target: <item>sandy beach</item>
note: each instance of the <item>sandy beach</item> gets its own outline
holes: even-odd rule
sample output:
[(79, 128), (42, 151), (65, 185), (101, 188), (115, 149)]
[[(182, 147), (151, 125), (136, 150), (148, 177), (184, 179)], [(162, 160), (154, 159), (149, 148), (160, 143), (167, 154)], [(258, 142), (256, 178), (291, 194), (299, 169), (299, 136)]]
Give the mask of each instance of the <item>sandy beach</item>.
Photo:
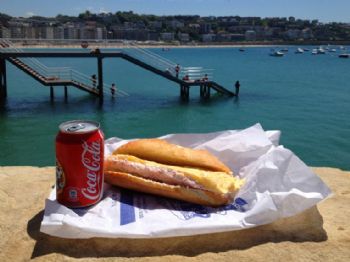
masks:
[(350, 172), (332, 168), (312, 168), (332, 190), (335, 195), (312, 208), (296, 216), (279, 220), (271, 224), (250, 229), (223, 233), (186, 237), (180, 237), (160, 239), (103, 239), (99, 238), (82, 240), (62, 239), (49, 236), (39, 232), (40, 224), (43, 216), (45, 200), (55, 182), (54, 167), (0, 167), (0, 207), (2, 211), (0, 218), (0, 246), (1, 252), (0, 261), (25, 261), (32, 259), (39, 261), (72, 261), (80, 258), (86, 261), (179, 261), (226, 261), (230, 260), (249, 261), (279, 261), (287, 259), (291, 261), (347, 261), (350, 257), (350, 219)]

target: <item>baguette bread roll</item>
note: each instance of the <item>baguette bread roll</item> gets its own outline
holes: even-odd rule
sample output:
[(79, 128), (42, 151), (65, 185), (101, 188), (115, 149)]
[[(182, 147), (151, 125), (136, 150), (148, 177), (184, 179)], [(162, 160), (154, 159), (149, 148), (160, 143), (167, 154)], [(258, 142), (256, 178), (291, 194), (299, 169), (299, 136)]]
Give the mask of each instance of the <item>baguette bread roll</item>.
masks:
[(163, 183), (135, 176), (127, 173), (109, 171), (105, 171), (105, 181), (110, 184), (121, 187), (137, 191), (161, 196), (180, 200), (197, 204), (208, 206), (219, 206), (228, 204), (232, 201), (233, 197), (229, 197), (222, 194), (216, 194), (211, 192), (207, 192), (199, 189), (192, 189), (180, 186), (170, 185)]
[(143, 160), (133, 156), (120, 154), (109, 156), (105, 162), (105, 182), (117, 186), (143, 192), (181, 200), (202, 205), (215, 206), (220, 206), (230, 203), (243, 182), (241, 180), (229, 175), (224, 172), (219, 172), (207, 171), (199, 169), (165, 165), (151, 161)]
[(218, 159), (207, 151), (205, 150), (199, 150), (188, 148), (173, 144), (161, 139), (140, 139), (138, 140), (132, 141), (118, 148), (113, 154), (127, 154), (132, 155), (138, 157), (142, 159), (153, 161), (160, 163), (178, 166), (193, 167), (205, 169), (205, 170), (218, 171), (229, 173), (231, 172), (229, 168)]
[[(212, 206), (220, 206), (230, 203), (243, 183), (243, 181), (234, 177), (227, 171), (231, 171), (216, 158), (206, 151), (200, 150), (195, 150), (174, 145), (158, 139), (144, 139), (142, 140), (132, 141), (118, 149), (110, 156), (105, 161), (105, 181), (113, 185), (134, 190), (176, 199), (198, 204)], [(223, 169), (226, 171), (218, 171), (204, 170), (203, 162), (210, 161), (210, 169)], [(148, 158), (157, 159), (157, 161), (149, 161)], [(170, 165), (169, 162), (178, 164)], [(178, 166), (180, 162), (184, 166)], [(195, 167), (196, 163), (199, 168)]]

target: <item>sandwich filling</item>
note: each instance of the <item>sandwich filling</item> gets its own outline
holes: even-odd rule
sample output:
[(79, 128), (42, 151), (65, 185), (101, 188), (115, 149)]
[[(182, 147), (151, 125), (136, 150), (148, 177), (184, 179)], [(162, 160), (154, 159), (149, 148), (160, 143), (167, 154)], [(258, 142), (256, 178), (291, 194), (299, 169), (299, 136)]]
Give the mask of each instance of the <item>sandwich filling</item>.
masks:
[(242, 185), (243, 181), (238, 179), (227, 173), (223, 172), (219, 172), (207, 171), (193, 168), (173, 166), (165, 165), (151, 161), (144, 160), (130, 155), (117, 154), (109, 157), (105, 167), (106, 171), (122, 172), (159, 182), (171, 185), (175, 185), (214, 192), (222, 194), (230, 194), (236, 191)]
[(162, 182), (171, 185), (178, 185), (186, 187), (194, 188), (199, 189), (203, 189), (203, 187), (198, 184), (194, 181), (186, 177), (180, 172), (166, 167), (146, 165), (142, 163), (137, 162), (133, 162), (118, 156), (112, 156), (113, 166), (113, 171), (122, 172), (132, 174), (141, 177), (159, 182)]

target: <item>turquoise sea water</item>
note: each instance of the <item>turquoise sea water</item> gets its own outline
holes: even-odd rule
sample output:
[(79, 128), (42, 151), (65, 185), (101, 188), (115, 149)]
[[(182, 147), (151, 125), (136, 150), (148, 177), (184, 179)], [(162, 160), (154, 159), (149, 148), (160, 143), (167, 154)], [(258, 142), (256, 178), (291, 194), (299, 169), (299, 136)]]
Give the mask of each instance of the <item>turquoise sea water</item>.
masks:
[[(43, 86), (11, 65), (7, 63), (8, 77), (8, 97), (0, 110), (0, 165), (30, 165), (39, 166), (54, 165), (55, 159), (54, 148), (58, 125), (64, 121), (75, 119), (88, 119), (100, 122), (106, 137), (118, 136), (123, 138), (146, 137), (154, 137), (170, 133), (200, 133), (231, 129), (242, 129), (260, 122), (265, 130), (278, 129), (282, 131), (281, 144), (290, 149), (307, 164), (313, 166), (327, 166), (350, 170), (350, 123), (348, 119), (350, 114), (350, 59), (339, 59), (336, 54), (313, 55), (309, 52), (302, 54), (294, 54), (295, 47), (289, 47), (289, 52), (283, 58), (269, 57), (270, 47), (251, 48), (239, 53), (238, 48), (174, 48), (166, 52), (156, 48), (151, 50), (171, 60), (186, 66), (201, 66), (214, 69), (214, 80), (232, 90), (234, 81), (241, 80), (240, 98), (236, 99), (213, 94), (209, 101), (204, 101), (199, 98), (199, 88), (190, 88), (190, 101), (184, 102), (179, 99), (179, 87), (173, 83), (120, 59), (104, 59), (104, 81), (110, 83), (115, 82), (118, 87), (131, 95), (113, 100), (107, 96), (101, 108), (97, 99), (82, 91), (70, 87), (68, 101), (64, 101), (63, 88), (55, 88), (55, 101), (50, 103), (49, 88)], [(90, 58), (74, 59), (39, 59), (48, 66), (69, 66), (88, 75), (96, 73), (96, 61)]]

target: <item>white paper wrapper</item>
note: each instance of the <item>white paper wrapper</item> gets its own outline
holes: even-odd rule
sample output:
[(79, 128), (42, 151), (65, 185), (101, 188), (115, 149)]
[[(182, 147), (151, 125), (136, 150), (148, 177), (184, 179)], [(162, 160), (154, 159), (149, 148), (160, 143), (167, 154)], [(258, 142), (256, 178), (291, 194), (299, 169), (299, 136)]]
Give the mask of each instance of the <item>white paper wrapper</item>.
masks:
[[(67, 238), (84, 238), (99, 237), (122, 238), (150, 238), (180, 236), (237, 230), (270, 223), (280, 218), (292, 216), (316, 204), (331, 194), (330, 189), (296, 156), (289, 150), (279, 145), (280, 131), (264, 131), (259, 123), (244, 130), (233, 130), (204, 134), (175, 134), (163, 136), (162, 138), (177, 144), (194, 148), (206, 149), (216, 155), (238, 175), (246, 180), (232, 204), (218, 208), (212, 208), (116, 188), (105, 184), (103, 200), (93, 207), (81, 209), (70, 209), (56, 202), (55, 188), (46, 201), (44, 217), (41, 226), (41, 231), (50, 235)], [(106, 155), (128, 141), (117, 138), (109, 138), (105, 144)]]

